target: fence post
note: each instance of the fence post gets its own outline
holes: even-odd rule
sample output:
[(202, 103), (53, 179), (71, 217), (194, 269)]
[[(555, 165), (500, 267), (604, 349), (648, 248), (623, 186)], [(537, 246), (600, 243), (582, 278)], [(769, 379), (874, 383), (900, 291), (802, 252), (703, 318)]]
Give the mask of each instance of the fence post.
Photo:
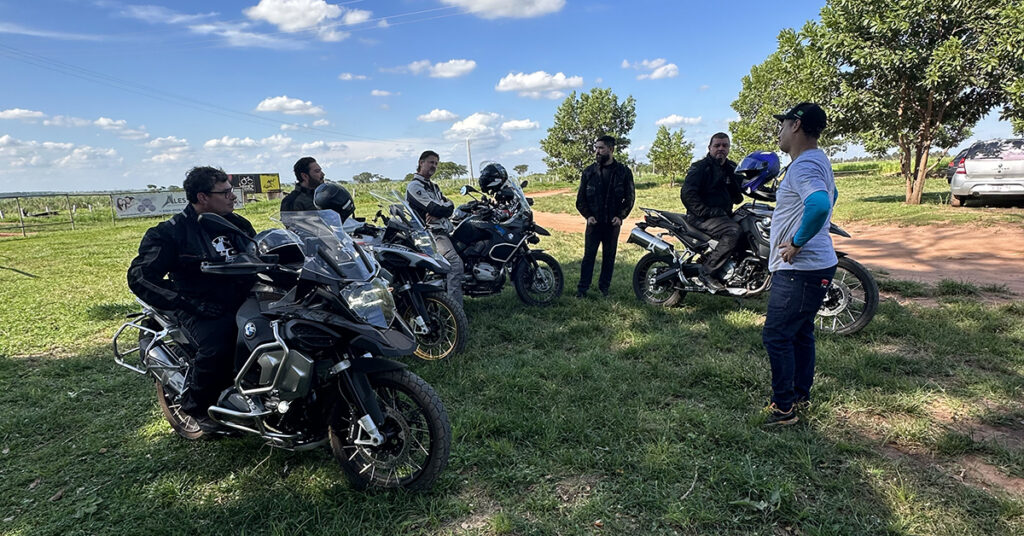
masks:
[(27, 237), (25, 226), (24, 217), (24, 212), (21, 206), (20, 201), (20, 197), (16, 197), (17, 207), (18, 205), (19, 221), (23, 233), (23, 237)]
[(75, 212), (70, 203), (70, 199), (68, 194), (65, 195), (67, 206), (68, 204), (70, 216), (72, 229), (73, 230), (75, 230), (74, 212)]

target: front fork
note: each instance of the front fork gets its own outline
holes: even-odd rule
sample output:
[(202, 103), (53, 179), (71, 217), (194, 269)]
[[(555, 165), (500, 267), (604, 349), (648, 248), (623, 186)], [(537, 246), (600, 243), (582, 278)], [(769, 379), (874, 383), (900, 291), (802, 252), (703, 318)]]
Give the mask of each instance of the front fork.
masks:
[(367, 374), (351, 370), (351, 361), (347, 359), (332, 367), (331, 374), (341, 374), (340, 382), (351, 403), (355, 405), (358, 413), (362, 415), (357, 421), (359, 432), (353, 443), (357, 445), (376, 447), (386, 442), (377, 425), (384, 422), (384, 414), (378, 403), (376, 394), (370, 384)]

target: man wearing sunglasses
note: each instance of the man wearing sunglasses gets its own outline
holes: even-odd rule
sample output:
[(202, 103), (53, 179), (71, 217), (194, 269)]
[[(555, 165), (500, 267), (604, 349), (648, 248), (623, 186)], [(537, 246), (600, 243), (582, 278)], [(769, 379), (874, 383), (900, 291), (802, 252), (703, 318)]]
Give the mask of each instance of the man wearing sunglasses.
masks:
[(230, 260), (249, 245), (245, 237), (209, 233), (199, 225), (199, 214), (210, 213), (221, 215), (251, 238), (256, 233), (248, 220), (233, 213), (235, 198), (229, 179), (223, 170), (210, 167), (195, 167), (189, 171), (183, 185), (189, 205), (180, 213), (148, 230), (140, 243), (138, 256), (133, 260), (127, 274), (128, 284), (134, 294), (148, 304), (159, 309), (176, 311), (178, 318), (199, 346), (181, 401), (182, 410), (195, 418), (204, 432), (217, 433), (221, 427), (207, 415), (208, 408), (215, 403), (220, 392), (230, 385), (234, 370), (234, 348), (236, 336), (235, 314), (253, 284), (253, 278), (206, 274), (200, 271), (201, 262), (222, 262)]

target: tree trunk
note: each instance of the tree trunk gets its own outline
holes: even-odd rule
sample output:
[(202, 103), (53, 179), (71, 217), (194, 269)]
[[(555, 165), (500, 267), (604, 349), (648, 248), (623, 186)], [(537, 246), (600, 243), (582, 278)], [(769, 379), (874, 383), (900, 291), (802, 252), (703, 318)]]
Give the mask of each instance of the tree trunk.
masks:
[(911, 168), (911, 148), (902, 137), (899, 141), (900, 174), (905, 179), (905, 201), (908, 202), (912, 194), (914, 177)]

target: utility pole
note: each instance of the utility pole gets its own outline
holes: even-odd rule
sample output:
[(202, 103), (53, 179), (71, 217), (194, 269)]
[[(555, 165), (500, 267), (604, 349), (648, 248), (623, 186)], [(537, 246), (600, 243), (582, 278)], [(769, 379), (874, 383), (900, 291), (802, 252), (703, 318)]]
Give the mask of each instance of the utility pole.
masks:
[(470, 181), (475, 179), (470, 146), (470, 140), (468, 137), (466, 140), (467, 159), (468, 163), (468, 168), (470, 176)]

